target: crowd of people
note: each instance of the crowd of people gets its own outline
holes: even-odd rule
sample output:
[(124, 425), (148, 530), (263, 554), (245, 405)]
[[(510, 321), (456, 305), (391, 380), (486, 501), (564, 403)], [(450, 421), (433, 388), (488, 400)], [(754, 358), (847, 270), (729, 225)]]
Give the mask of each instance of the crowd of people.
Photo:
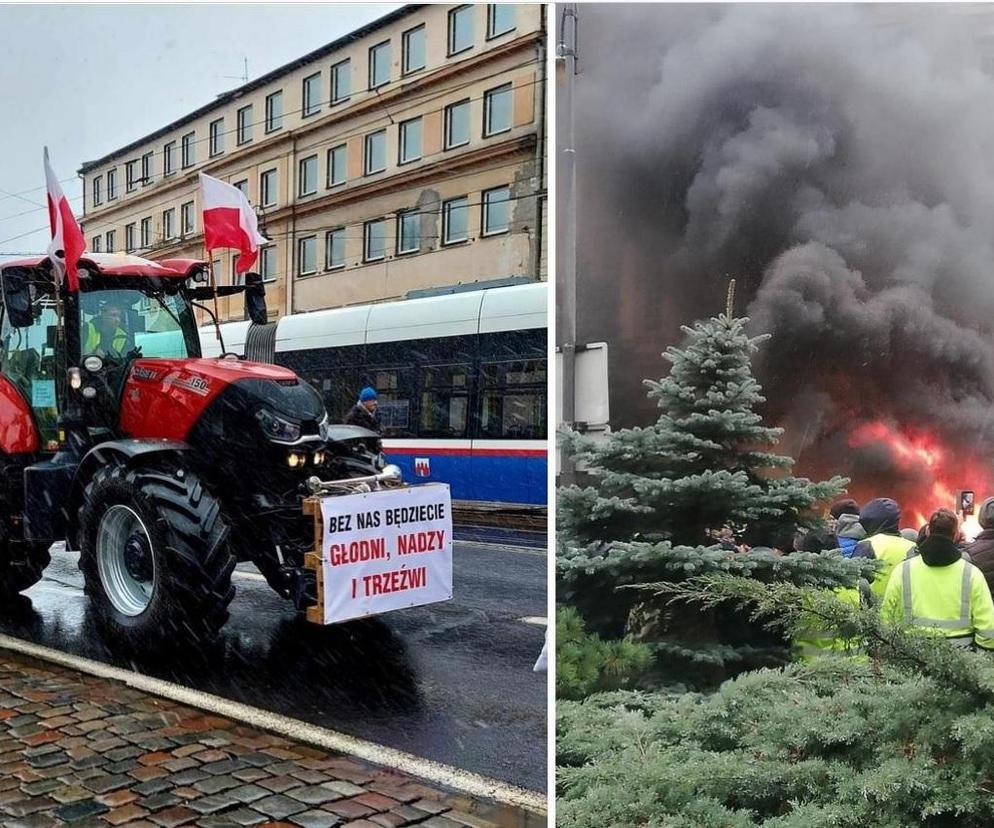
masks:
[[(970, 542), (964, 537), (958, 515), (950, 509), (938, 509), (921, 528), (901, 527), (902, 515), (900, 505), (891, 498), (875, 498), (860, 506), (853, 498), (833, 502), (824, 528), (803, 532), (775, 544), (771, 550), (778, 553), (835, 551), (847, 558), (866, 558), (881, 562), (871, 581), (862, 583), (859, 589), (838, 589), (836, 595), (849, 603), (878, 606), (886, 622), (903, 624), (945, 637), (954, 644), (994, 652), (994, 496), (981, 503), (976, 517), (982, 531)], [(854, 644), (810, 629), (796, 640), (801, 656), (812, 656), (828, 650), (849, 650)], [(749, 548), (737, 542), (732, 531), (726, 528), (710, 533), (715, 544), (730, 551), (745, 551)]]
[[(970, 543), (965, 540), (957, 514), (950, 509), (937, 509), (921, 529), (901, 528), (901, 510), (899, 504), (890, 498), (876, 498), (861, 506), (850, 498), (832, 504), (827, 533), (808, 533), (798, 547), (812, 551), (836, 548), (846, 557), (873, 559), (882, 562), (861, 598), (863, 602), (879, 606), (884, 620), (894, 624), (903, 624), (944, 637), (954, 644), (994, 652), (994, 497), (981, 503), (977, 517), (982, 531)], [(842, 591), (842, 598), (859, 601), (852, 591)], [(839, 641), (828, 644), (830, 649), (838, 649)]]

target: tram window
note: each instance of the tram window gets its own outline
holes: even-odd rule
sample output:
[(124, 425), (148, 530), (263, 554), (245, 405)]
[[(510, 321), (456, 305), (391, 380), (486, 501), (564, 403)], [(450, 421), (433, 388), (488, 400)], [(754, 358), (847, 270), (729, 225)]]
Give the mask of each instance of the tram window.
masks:
[(547, 404), (545, 359), (483, 364), (482, 369), (482, 385), (480, 423), (480, 436), (490, 438), (517, 439), (544, 439), (546, 435), (546, 416)]
[(408, 436), (412, 435), (411, 409), (414, 381), (414, 373), (412, 368), (377, 368), (369, 370), (363, 384), (372, 385), (378, 392), (378, 406), (377, 411), (383, 436)]
[(435, 366), (422, 369), (421, 377), (422, 390), (420, 396), (418, 435), (422, 437), (438, 437), (461, 438), (466, 436), (469, 402), (468, 392), (469, 384), (469, 365), (458, 365), (456, 366)]
[(356, 402), (358, 395), (358, 385), (357, 372), (352, 369), (317, 369), (303, 375), (306, 379), (321, 395), (331, 422), (342, 423), (348, 411)]

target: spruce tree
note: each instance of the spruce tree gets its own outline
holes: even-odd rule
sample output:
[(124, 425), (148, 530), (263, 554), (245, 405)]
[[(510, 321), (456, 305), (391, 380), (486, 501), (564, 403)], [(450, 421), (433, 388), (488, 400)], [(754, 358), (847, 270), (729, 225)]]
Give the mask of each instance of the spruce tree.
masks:
[(740, 674), (711, 695), (615, 692), (592, 695), (582, 702), (561, 701), (557, 706), (557, 821), (560, 828), (596, 828), (609, 825), (651, 825), (693, 828), (910, 828), (984, 828), (994, 824), (994, 664), (987, 653), (974, 653), (933, 636), (883, 623), (876, 608), (855, 608), (827, 593), (785, 584), (765, 585), (750, 579), (716, 577), (667, 586), (691, 603), (712, 604), (746, 600), (760, 618), (796, 633), (814, 612), (828, 630), (865, 641), (867, 658), (826, 655), (810, 663)]
[[(680, 674), (679, 661), (712, 665), (704, 681), (723, 679), (725, 666), (737, 669), (784, 660), (784, 642), (742, 623), (738, 614), (693, 611), (657, 600), (641, 601), (636, 592), (618, 588), (723, 572), (822, 587), (853, 586), (865, 565), (833, 555), (797, 553), (783, 557), (769, 547), (784, 547), (798, 528), (819, 523), (816, 507), (841, 493), (848, 480), (838, 477), (818, 483), (790, 474), (793, 460), (774, 451), (783, 430), (766, 425), (759, 410), (765, 399), (751, 369), (751, 358), (766, 337), (747, 334), (747, 320), (728, 313), (684, 327), (685, 341), (662, 355), (672, 364), (668, 377), (645, 381), (661, 412), (654, 425), (617, 431), (601, 444), (569, 431), (561, 437), (562, 450), (572, 453), (591, 484), (560, 489), (558, 501), (558, 568), (560, 596), (577, 607), (593, 631), (603, 636), (618, 637), (627, 631), (644, 640), (654, 640), (659, 651), (670, 659), (676, 682), (703, 678)], [(730, 527), (743, 542), (759, 547), (743, 554), (714, 547), (707, 531)]]

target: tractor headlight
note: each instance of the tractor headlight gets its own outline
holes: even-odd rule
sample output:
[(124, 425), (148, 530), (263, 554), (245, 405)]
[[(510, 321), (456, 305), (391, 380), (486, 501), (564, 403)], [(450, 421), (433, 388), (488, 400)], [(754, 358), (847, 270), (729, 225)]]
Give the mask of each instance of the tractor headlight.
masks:
[(324, 451), (318, 451), (314, 452), (313, 459), (313, 464), (317, 466), (324, 464), (325, 459), (325, 455)]
[(257, 411), (255, 416), (267, 438), (274, 442), (281, 443), (294, 443), (300, 439), (301, 433), (301, 424), (281, 418), (268, 409), (262, 408)]
[(299, 452), (290, 452), (287, 457), (287, 461), (288, 465), (291, 469), (303, 466), (306, 461), (306, 458), (304, 454)]

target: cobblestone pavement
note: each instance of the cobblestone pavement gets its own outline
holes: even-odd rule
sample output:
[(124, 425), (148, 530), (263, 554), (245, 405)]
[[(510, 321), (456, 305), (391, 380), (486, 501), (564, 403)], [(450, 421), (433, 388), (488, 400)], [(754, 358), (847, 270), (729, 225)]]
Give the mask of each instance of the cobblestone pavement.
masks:
[(103, 679), (3, 651), (0, 655), (0, 819), (3, 828), (45, 828), (49, 826), (154, 828), (242, 826), (390, 828), (417, 825), (427, 828), (531, 828), (545, 824), (545, 817), (432, 788), (411, 777), (298, 743)]

